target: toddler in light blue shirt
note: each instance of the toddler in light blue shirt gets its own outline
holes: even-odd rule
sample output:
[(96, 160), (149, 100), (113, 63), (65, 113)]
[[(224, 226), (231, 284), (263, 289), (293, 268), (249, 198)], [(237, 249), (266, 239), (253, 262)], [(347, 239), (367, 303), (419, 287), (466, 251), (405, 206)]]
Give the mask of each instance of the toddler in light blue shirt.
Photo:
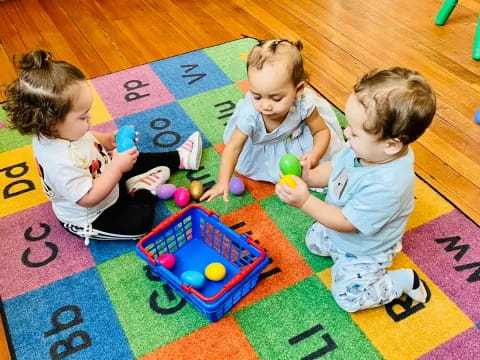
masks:
[[(427, 302), (427, 289), (413, 269), (387, 270), (392, 264), (393, 258), (402, 248), (401, 243), (407, 221), (414, 207), (414, 165), (413, 150), (408, 146), (423, 134), (431, 123), (436, 110), (436, 97), (426, 81), (418, 72), (400, 68), (371, 71), (354, 86), (354, 91), (347, 101), (345, 113), (348, 123), (345, 133), (348, 145), (330, 161), (310, 170), (308, 165), (304, 167), (302, 178), (293, 176), (298, 186), (292, 189), (286, 185), (276, 185), (276, 192), (281, 200), (300, 209), (316, 221), (307, 232), (306, 243), (310, 251), (321, 256), (331, 256), (334, 262), (332, 270), (332, 293), (339, 306), (350, 312), (386, 304), (399, 297), (404, 293), (417, 302)], [(326, 201), (322, 201), (310, 194), (307, 188), (327, 186), (328, 190)]]
[(247, 71), (250, 89), (245, 98), (239, 101), (234, 112), (227, 125), (224, 135), (225, 149), (222, 155), (217, 184), (203, 195), (200, 200), (210, 200), (222, 195), (224, 200), (228, 202), (229, 182), (234, 170), (251, 179), (275, 183), (279, 181), (279, 162), (281, 157), (288, 153), (298, 157), (305, 163), (308, 158), (311, 168), (329, 159), (345, 145), (341, 129), (334, 112), (326, 100), (321, 98), (313, 91), (306, 87), (306, 76), (300, 51), (304, 48), (301, 42), (293, 42), (282, 39), (260, 41), (250, 52), (247, 61)]

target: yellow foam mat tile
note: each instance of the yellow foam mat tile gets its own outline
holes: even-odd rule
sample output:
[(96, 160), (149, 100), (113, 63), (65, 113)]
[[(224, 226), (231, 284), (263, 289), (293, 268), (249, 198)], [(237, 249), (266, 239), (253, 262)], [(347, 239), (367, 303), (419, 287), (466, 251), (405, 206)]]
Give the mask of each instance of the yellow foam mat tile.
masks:
[(424, 224), (454, 210), (454, 207), (428, 185), (417, 177), (415, 185), (415, 207), (413, 212), (410, 217), (406, 227), (406, 231)]
[(2, 200), (0, 204), (0, 216), (5, 216), (37, 205), (46, 202), (47, 198), (44, 194), (38, 172), (36, 163), (34, 159), (31, 145), (0, 153), (0, 188), (2, 192)]
[(94, 99), (91, 111), (91, 125), (95, 125), (111, 121), (112, 117), (100, 97), (91, 81), (88, 81), (93, 93), (93, 97)]

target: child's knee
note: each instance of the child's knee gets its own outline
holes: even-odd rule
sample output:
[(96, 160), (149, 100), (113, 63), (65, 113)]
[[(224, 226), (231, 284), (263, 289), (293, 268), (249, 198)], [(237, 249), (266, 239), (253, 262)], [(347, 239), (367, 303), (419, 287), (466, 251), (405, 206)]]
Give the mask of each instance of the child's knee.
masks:
[(361, 310), (360, 303), (360, 299), (358, 298), (352, 297), (349, 293), (348, 297), (345, 292), (339, 292), (332, 289), (332, 294), (337, 305), (345, 311), (351, 313)]
[(307, 232), (305, 240), (306, 245), (309, 251), (317, 255), (322, 256), (330, 256), (330, 247), (329, 243), (328, 238), (326, 238), (324, 230), (322, 226), (318, 223), (314, 223)]

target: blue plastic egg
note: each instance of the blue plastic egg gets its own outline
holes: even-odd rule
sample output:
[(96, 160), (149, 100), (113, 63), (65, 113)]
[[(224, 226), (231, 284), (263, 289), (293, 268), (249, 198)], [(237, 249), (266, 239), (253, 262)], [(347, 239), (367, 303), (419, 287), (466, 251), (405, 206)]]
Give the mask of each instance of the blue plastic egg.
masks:
[(124, 125), (117, 131), (116, 136), (116, 141), (117, 151), (119, 152), (123, 152), (135, 147), (135, 142), (134, 142), (136, 135), (136, 133), (133, 127), (133, 126), (128, 125)]
[(163, 184), (156, 188), (156, 194), (158, 198), (163, 200), (167, 200), (172, 198), (176, 189), (176, 186), (172, 184)]
[(474, 118), (475, 118), (475, 122), (480, 125), (480, 109), (476, 111)]
[(182, 281), (187, 285), (192, 285), (195, 289), (199, 289), (203, 287), (205, 283), (205, 276), (199, 272), (193, 270), (189, 270), (182, 273), (181, 276)]

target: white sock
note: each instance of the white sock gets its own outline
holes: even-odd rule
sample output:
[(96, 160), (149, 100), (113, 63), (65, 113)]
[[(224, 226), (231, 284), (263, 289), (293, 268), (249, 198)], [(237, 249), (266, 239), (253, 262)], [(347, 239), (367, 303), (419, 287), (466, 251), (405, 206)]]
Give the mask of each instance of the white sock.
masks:
[(417, 274), (411, 269), (399, 269), (401, 270), (388, 271), (387, 273), (390, 277), (393, 283), (399, 294), (404, 293), (414, 300), (421, 303), (425, 303), (427, 299), (427, 292), (425, 287), (423, 283), (419, 278)]

